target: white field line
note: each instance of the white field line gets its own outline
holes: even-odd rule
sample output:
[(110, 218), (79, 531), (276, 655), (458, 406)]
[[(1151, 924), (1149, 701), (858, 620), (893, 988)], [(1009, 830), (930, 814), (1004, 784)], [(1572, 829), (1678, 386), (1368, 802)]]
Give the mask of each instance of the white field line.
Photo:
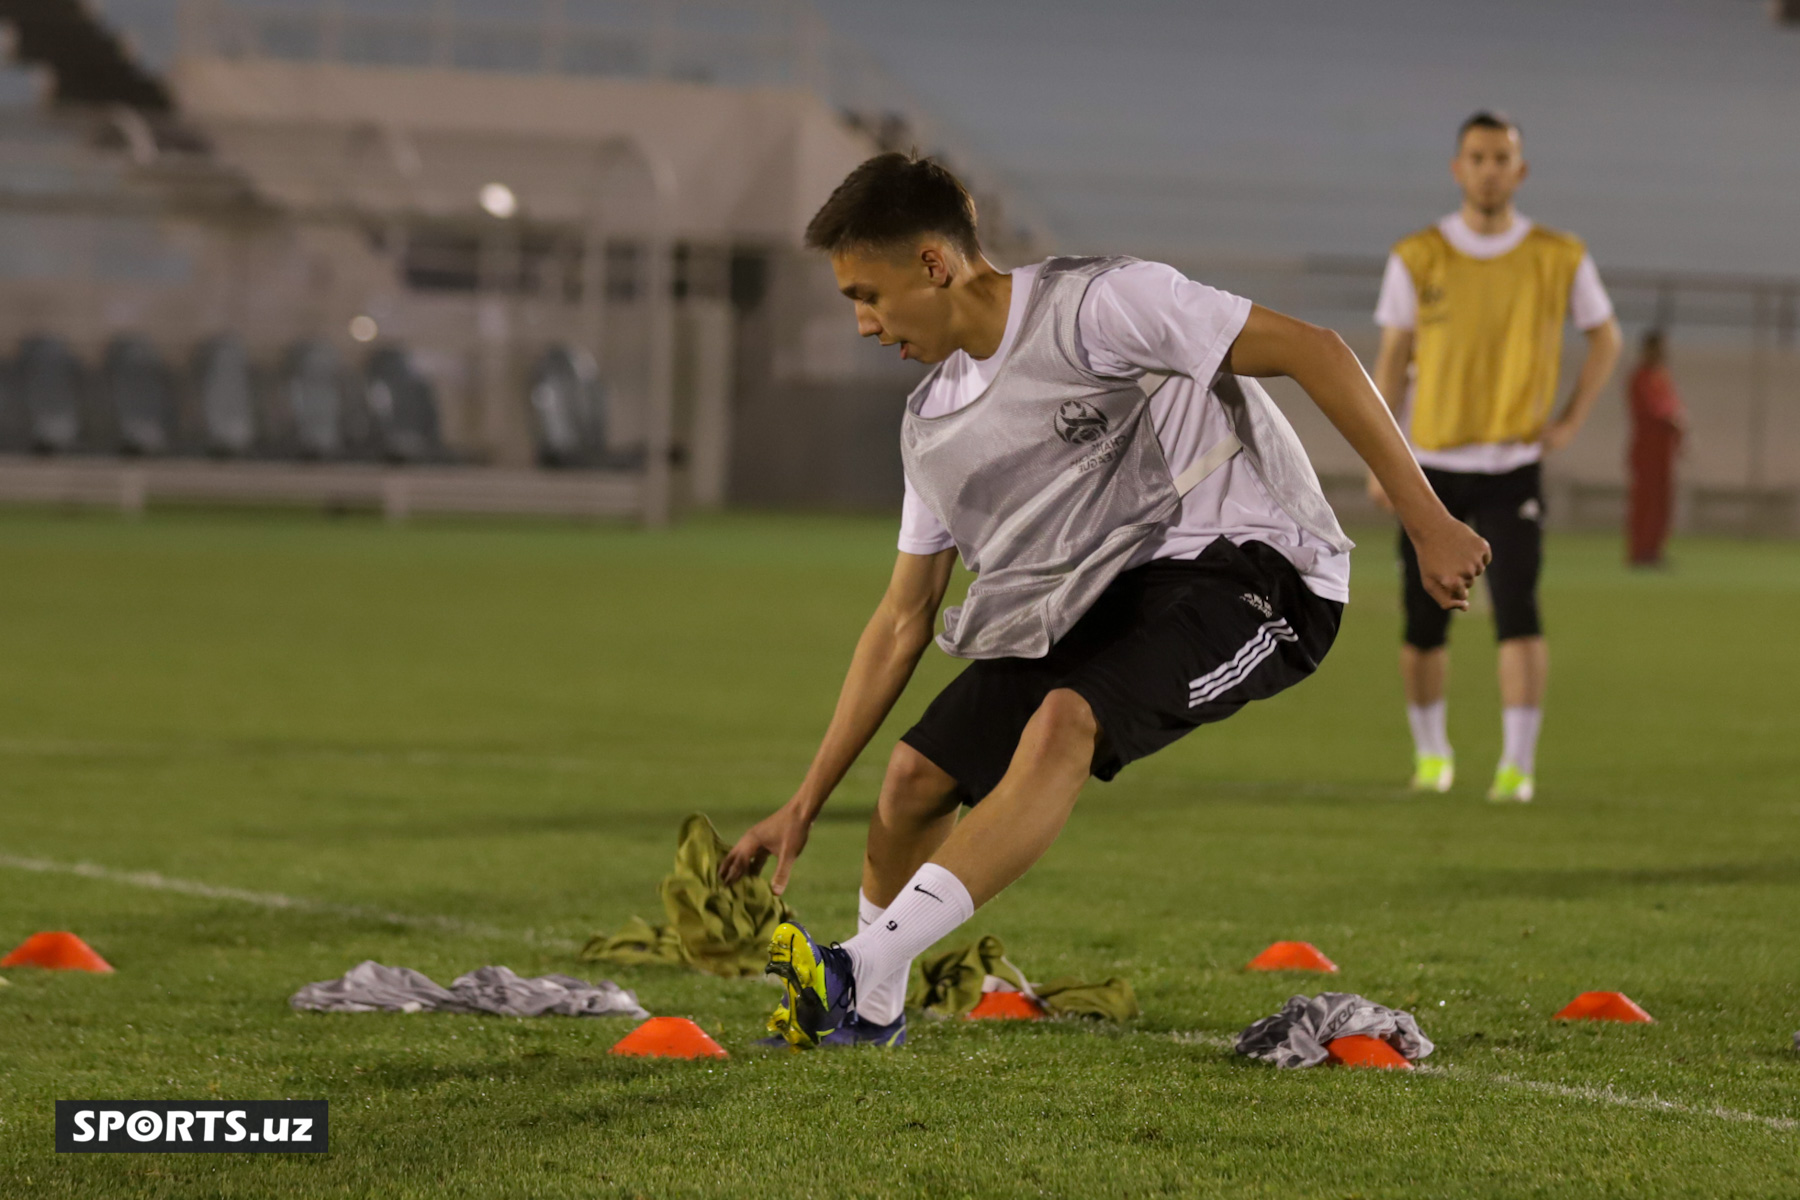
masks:
[(1784, 1131), (1800, 1130), (1800, 1119), (1772, 1116), (1718, 1106), (1693, 1105), (1669, 1100), (1653, 1095), (1647, 1097), (1624, 1094), (1611, 1089), (1582, 1085), (1567, 1085), (1527, 1079), (1505, 1074), (1486, 1074), (1450, 1067), (1421, 1066), (1420, 1071), (1451, 1078), (1466, 1079), (1477, 1083), (1627, 1108), (1713, 1117), (1730, 1121), (1757, 1124)]
[[(1507, 1074), (1489, 1074), (1458, 1067), (1421, 1064), (1415, 1068), (1419, 1073), (1489, 1086), (1519, 1090), (1618, 1107), (1710, 1117), (1736, 1122), (1758, 1124), (1784, 1132), (1800, 1129), (1800, 1119), (1767, 1115), (1717, 1106), (1691, 1105), (1654, 1096), (1644, 1097), (1621, 1093), (1609, 1087), (1560, 1084), (1522, 1078)], [(1235, 1039), (1227, 1036), (1195, 1031), (1184, 1031), (1167, 1035), (1178, 1043), (1231, 1051), (1235, 1046)]]
[(139, 742), (90, 742), (50, 739), (0, 739), (0, 755), (19, 757), (172, 757), (194, 755), (341, 760), (378, 764), (427, 767), (463, 766), (570, 772), (601, 770), (602, 764), (587, 758), (523, 753), (415, 750), (196, 741), (167, 743)]
[(120, 885), (219, 900), (229, 900), (271, 909), (323, 914), (494, 940), (514, 941), (565, 949), (573, 948), (576, 944), (568, 939), (544, 937), (535, 931), (511, 931), (447, 916), (407, 914), (354, 905), (343, 905), (269, 892), (260, 892), (170, 877), (149, 871), (120, 871), (85, 862), (66, 863), (49, 860), (0, 854), (0, 867), (42, 874), (70, 875)]

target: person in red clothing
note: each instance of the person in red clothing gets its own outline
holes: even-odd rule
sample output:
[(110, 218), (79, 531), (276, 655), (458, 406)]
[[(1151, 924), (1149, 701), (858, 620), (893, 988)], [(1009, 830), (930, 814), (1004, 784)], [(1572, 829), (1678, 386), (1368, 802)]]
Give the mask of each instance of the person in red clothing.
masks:
[(1670, 529), (1674, 500), (1674, 464), (1686, 424), (1684, 414), (1665, 363), (1663, 332), (1653, 329), (1643, 336), (1639, 362), (1628, 383), (1632, 431), (1629, 452), (1628, 562), (1635, 567), (1661, 566), (1664, 546)]

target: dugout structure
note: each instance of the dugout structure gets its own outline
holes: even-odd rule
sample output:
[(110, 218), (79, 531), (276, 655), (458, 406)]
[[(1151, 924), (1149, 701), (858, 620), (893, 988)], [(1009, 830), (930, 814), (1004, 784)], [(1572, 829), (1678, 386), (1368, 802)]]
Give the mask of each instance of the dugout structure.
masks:
[[(0, 461), (0, 498), (88, 502), (92, 484), (149, 500), (215, 493), (262, 473), (257, 503), (279, 492), (305, 503), (320, 489), (281, 484), (324, 471), (347, 478), (427, 464), (457, 488), (357, 487), (358, 495), (402, 491), (480, 510), (484, 486), (514, 497), (582, 491), (581, 510), (663, 523), (684, 507), (744, 502), (885, 506), (900, 488), (889, 418), (918, 372), (859, 344), (823, 265), (798, 246), (805, 219), (855, 163), (901, 142), (939, 151), (950, 142), (880, 70), (836, 40), (807, 4), (446, 0), (187, 0), (167, 5), (44, 0), (104, 56), (59, 53), (69, 40), (32, 35), (18, 44), (41, 95), (1, 108), (0, 235), (0, 322), (59, 348), (30, 365), (82, 379), (76, 390), (109, 421), (151, 385), (93, 393), (88, 381), (113, 377), (107, 347), (129, 343), (133, 377), (168, 381), (166, 437), (134, 417), (138, 462), (61, 462), (118, 451), (91, 420)], [(991, 186), (981, 199), (997, 247), (1022, 246), (1032, 235)], [(35, 29), (42, 10), (0, 4), (0, 20)], [(979, 164), (958, 154), (954, 165), (982, 186)], [(26, 344), (0, 348), (22, 363)]]

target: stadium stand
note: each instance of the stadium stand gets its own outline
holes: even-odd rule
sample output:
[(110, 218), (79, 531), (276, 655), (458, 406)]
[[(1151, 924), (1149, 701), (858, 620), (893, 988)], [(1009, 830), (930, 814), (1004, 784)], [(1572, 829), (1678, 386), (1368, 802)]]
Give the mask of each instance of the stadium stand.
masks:
[[(387, 440), (364, 401), (371, 346), (402, 345), (436, 407), (432, 460), (518, 473), (554, 468), (622, 475), (603, 490), (652, 523), (687, 505), (889, 507), (900, 487), (892, 414), (918, 370), (858, 343), (821, 264), (799, 251), (796, 235), (812, 205), (857, 159), (880, 147), (941, 149), (977, 187), (985, 235), (1002, 264), (1035, 257), (1050, 245), (1049, 227), (876, 65), (835, 38), (805, 3), (765, 7), (652, 0), (545, 8), (498, 1), (262, 4), (236, 0), (4, 0), (15, 58), (0, 79), (0, 326), (11, 339), (55, 338), (70, 360), (12, 374), (73, 373), (75, 432), (19, 400), (9, 447), (41, 453), (111, 453), (121, 447), (116, 420), (85, 390), (115, 336), (138, 337), (166, 362), (195, 364), (219, 338), (235, 339), (249, 384), (218, 389), (183, 371), (175, 452), (271, 460), (411, 462), (425, 443)], [(1632, 273), (1606, 265), (1630, 333), (1668, 320), (1695, 422), (1681, 521), (1781, 527), (1796, 492), (1795, 317), (1800, 280)], [(1367, 355), (1375, 265), (1338, 259), (1248, 263), (1199, 258), (1177, 264), (1210, 281), (1341, 329)], [(1610, 399), (1555, 476), (1552, 520), (1606, 523), (1617, 514), (1624, 481)], [(576, 410), (545, 411), (545, 364), (560, 346), (587, 357), (604, 404), (603, 433), (583, 432)], [(1341, 441), (1301, 404), (1289, 407), (1340, 501), (1354, 512), (1361, 492)], [(249, 395), (251, 419), (215, 437), (202, 396)], [(294, 345), (337, 363), (297, 374)]]

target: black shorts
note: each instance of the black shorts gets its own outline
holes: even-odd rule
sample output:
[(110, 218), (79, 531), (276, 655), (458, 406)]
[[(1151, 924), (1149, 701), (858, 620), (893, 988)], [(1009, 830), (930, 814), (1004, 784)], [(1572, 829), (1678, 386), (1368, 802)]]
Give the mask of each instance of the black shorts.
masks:
[[(1464, 473), (1423, 468), (1428, 481), (1453, 516), (1468, 523), (1491, 544), (1492, 560), (1485, 574), (1493, 607), (1498, 640), (1535, 636), (1542, 632), (1536, 592), (1541, 569), (1543, 505), (1540, 464), (1534, 463), (1503, 474)], [(1451, 612), (1440, 607), (1424, 589), (1415, 549), (1403, 530), (1399, 537), (1403, 580), (1406, 644), (1419, 649), (1434, 649), (1446, 644)]]
[(1043, 659), (1006, 658), (974, 661), (939, 694), (902, 740), (958, 781), (965, 803), (976, 803), (995, 787), (1006, 772), (1028, 721), (1053, 689), (1070, 688), (1087, 700), (1101, 729), (1091, 769), (1094, 776), (1109, 781), (1128, 763), (1149, 755), (1202, 725), (1226, 719), (1252, 700), (1269, 698), (1312, 674), (1336, 638), (1343, 605), (1313, 594), (1290, 563), (1267, 544), (1253, 541), (1238, 546), (1221, 537), (1193, 560), (1159, 560), (1122, 573)]

